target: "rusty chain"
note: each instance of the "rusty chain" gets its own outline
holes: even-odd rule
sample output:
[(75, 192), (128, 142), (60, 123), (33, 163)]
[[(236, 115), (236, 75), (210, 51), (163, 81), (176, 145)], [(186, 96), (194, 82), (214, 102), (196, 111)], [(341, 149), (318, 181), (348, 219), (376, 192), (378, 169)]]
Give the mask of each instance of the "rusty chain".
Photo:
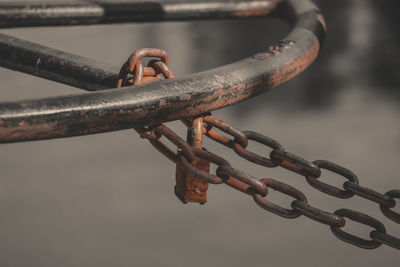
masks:
[[(384, 244), (400, 250), (400, 239), (387, 233), (384, 225), (379, 221), (365, 214), (349, 209), (338, 209), (333, 213), (319, 209), (309, 204), (305, 195), (297, 189), (285, 183), (270, 178), (258, 179), (240, 170), (233, 168), (227, 160), (203, 148), (190, 145), (166, 126), (162, 124), (135, 129), (142, 138), (148, 139), (153, 146), (172, 161), (189, 173), (208, 183), (215, 184), (224, 183), (246, 194), (252, 196), (257, 205), (268, 211), (285, 218), (296, 218), (302, 215), (320, 223), (328, 225), (335, 236), (343, 241), (365, 249), (374, 249)], [(400, 190), (391, 190), (383, 194), (369, 188), (361, 186), (356, 175), (348, 169), (327, 160), (318, 160), (311, 162), (301, 157), (286, 151), (280, 143), (273, 139), (252, 131), (241, 131), (209, 114), (204, 114), (198, 117), (203, 121), (202, 132), (211, 139), (235, 151), (237, 155), (253, 163), (269, 168), (282, 167), (305, 177), (306, 181), (314, 188), (324, 193), (339, 198), (346, 199), (357, 195), (378, 204), (383, 215), (396, 223), (400, 223), (400, 214), (392, 210), (396, 205), (396, 199), (400, 199)], [(140, 49), (131, 55), (120, 71), (117, 87), (129, 85), (138, 85), (162, 79), (160, 73), (167, 79), (175, 77), (168, 67), (169, 60), (168, 55), (165, 51), (157, 49)], [(346, 218), (351, 220), (375, 228), (370, 233), (370, 239), (362, 238), (346, 232), (342, 230), (346, 223)], [(271, 202), (267, 199), (269, 187), (295, 199), (291, 203), (291, 209), (287, 209)], [(319, 180), (323, 169), (337, 174), (346, 180), (341, 188), (333, 186)], [(268, 158), (252, 152), (246, 149), (250, 140), (273, 149)], [(217, 165), (216, 174), (211, 174), (192, 165), (196, 158), (203, 159)], [(163, 136), (171, 141), (177, 148), (177, 152), (171, 150), (159, 139)], [(154, 57), (159, 59), (150, 60), (146, 68), (140, 60), (145, 57)], [(181, 120), (186, 126), (191, 127), (193, 118), (188, 118)], [(224, 133), (230, 135), (231, 138), (216, 131), (212, 128), (216, 128)]]

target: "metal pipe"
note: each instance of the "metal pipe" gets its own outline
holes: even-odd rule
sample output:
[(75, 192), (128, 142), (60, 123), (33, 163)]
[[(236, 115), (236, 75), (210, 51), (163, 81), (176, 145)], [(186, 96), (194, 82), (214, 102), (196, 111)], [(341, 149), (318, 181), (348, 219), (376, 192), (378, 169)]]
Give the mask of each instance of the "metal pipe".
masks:
[[(318, 9), (308, 0), (288, 0), (280, 5), (280, 12), (287, 14), (296, 22), (292, 31), (278, 45), (243, 60), (211, 70), (191, 75), (185, 78), (156, 82), (140, 86), (106, 90), (98, 92), (11, 103), (0, 103), (0, 143), (56, 138), (90, 134), (132, 128), (174, 120), (189, 116), (193, 116), (230, 105), (258, 95), (275, 87), (291, 79), (308, 67), (317, 56), (324, 36), (324, 21)], [(90, 61), (84, 61), (89, 65)]]
[(62, 3), (58, 2), (32, 2), (20, 3), (16, 2), (0, 3), (0, 28), (44, 26), (69, 25), (83, 25), (112, 23), (135, 22), (176, 21), (199, 19), (218, 19), (237, 18), (258, 17), (267, 15), (276, 5), (280, 0), (248, 1), (232, 1), (173, 3), (151, 1), (141, 2), (105, 0), (81, 1), (70, 1)]
[(0, 66), (58, 82), (86, 90), (91, 91), (95, 91), (115, 87), (119, 70), (118, 68), (79, 56), (54, 49), (38, 44), (13, 37), (4, 34), (0, 34)]

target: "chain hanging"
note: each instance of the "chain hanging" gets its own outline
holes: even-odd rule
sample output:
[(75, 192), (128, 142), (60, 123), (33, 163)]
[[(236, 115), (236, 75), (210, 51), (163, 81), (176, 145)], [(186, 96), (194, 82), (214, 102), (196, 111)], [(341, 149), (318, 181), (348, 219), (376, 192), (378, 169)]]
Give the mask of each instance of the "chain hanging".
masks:
[[(313, 206), (309, 204), (305, 195), (297, 189), (285, 183), (270, 178), (258, 179), (244, 172), (232, 167), (228, 161), (202, 147), (200, 139), (205, 135), (211, 139), (233, 150), (239, 156), (255, 164), (270, 168), (281, 167), (305, 177), (306, 181), (314, 188), (331, 196), (344, 199), (351, 198), (355, 195), (374, 202), (378, 204), (383, 215), (400, 225), (400, 214), (392, 210), (396, 205), (396, 199), (400, 199), (400, 190), (390, 190), (383, 194), (369, 188), (361, 186), (356, 175), (348, 169), (327, 160), (318, 160), (311, 162), (301, 157), (286, 151), (282, 145), (274, 139), (252, 131), (241, 131), (229, 124), (209, 114), (204, 114), (196, 118), (187, 118), (182, 120), (189, 129), (190, 136), (186, 142), (165, 125), (159, 125), (140, 128), (135, 129), (142, 138), (148, 139), (151, 144), (164, 155), (176, 164), (180, 176), (195, 178), (202, 182), (205, 193), (207, 183), (216, 184), (224, 183), (237, 190), (253, 197), (255, 203), (263, 209), (285, 218), (296, 218), (302, 215), (310, 219), (329, 226), (333, 234), (343, 241), (365, 249), (374, 249), (384, 244), (400, 250), (400, 239), (387, 233), (384, 225), (379, 221), (365, 214), (349, 209), (339, 209), (332, 213)], [(120, 71), (117, 87), (130, 85), (134, 86), (162, 79), (160, 73), (167, 79), (175, 77), (168, 67), (169, 59), (168, 55), (165, 51), (157, 49), (140, 49), (131, 55)], [(373, 228), (368, 239), (356, 236), (342, 230), (346, 223), (346, 218)], [(284, 208), (268, 200), (268, 192), (270, 188), (295, 198), (291, 203), (291, 209)], [(333, 172), (344, 178), (343, 189), (333, 186), (319, 180), (323, 170)], [(268, 158), (247, 150), (249, 140), (273, 149)], [(159, 140), (163, 136), (171, 141), (177, 148), (174, 152)], [(149, 61), (147, 68), (140, 60), (145, 57), (154, 57), (159, 59)], [(209, 173), (210, 162), (217, 166), (216, 174)], [(185, 202), (184, 193), (180, 192), (177, 196)], [(220, 129), (224, 134), (217, 132), (213, 128)], [(196, 200), (193, 201), (203, 203), (207, 200), (203, 197), (203, 202)]]

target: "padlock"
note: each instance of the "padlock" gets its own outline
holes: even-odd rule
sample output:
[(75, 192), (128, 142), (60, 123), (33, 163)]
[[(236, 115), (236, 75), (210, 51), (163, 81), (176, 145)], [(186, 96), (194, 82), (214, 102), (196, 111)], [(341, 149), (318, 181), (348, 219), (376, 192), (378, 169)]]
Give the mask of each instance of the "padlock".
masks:
[[(207, 200), (207, 195), (208, 183), (201, 180), (185, 170), (178, 164), (176, 167), (176, 178), (175, 193), (178, 198), (184, 203), (192, 202), (197, 203), (204, 204)], [(191, 146), (196, 147), (202, 148), (203, 131), (203, 121), (202, 117), (197, 117), (199, 118), (194, 119), (191, 127), (188, 127), (187, 137), (187, 141)], [(194, 161), (191, 163), (195, 168), (200, 169), (208, 173), (209, 173), (210, 169), (210, 162), (206, 160), (196, 157)]]

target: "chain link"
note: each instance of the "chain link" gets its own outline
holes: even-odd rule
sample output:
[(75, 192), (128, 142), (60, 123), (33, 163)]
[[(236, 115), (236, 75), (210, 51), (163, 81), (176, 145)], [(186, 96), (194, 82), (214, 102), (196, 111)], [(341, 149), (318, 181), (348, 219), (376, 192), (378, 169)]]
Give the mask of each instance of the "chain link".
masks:
[[(254, 202), (262, 208), (266, 210), (282, 217), (289, 218), (296, 218), (302, 215), (298, 210), (292, 209), (286, 209), (279, 206), (271, 202), (263, 197), (259, 194), (254, 195)], [(269, 178), (265, 178), (261, 181), (269, 187), (286, 195), (292, 196), (294, 198), (304, 203), (307, 203), (307, 200), (305, 196), (302, 192), (291, 186), (282, 182)]]
[[(348, 190), (343, 190), (325, 183), (318, 180), (318, 177), (310, 176), (306, 176), (306, 180), (311, 186), (320, 191), (335, 197), (346, 199), (352, 197), (354, 193)], [(358, 184), (358, 178), (354, 173), (347, 169), (343, 167), (329, 161), (323, 160), (318, 160), (313, 162), (319, 168), (328, 170), (341, 176), (345, 178), (353, 184)]]
[[(365, 249), (372, 249), (384, 244), (400, 250), (400, 239), (387, 233), (383, 223), (365, 214), (348, 209), (340, 209), (332, 213), (312, 206), (308, 203), (305, 195), (297, 189), (285, 183), (270, 178), (258, 179), (242, 171), (233, 168), (228, 161), (204, 148), (192, 146), (181, 138), (165, 125), (135, 128), (142, 138), (148, 139), (153, 146), (172, 161), (180, 166), (188, 172), (202, 180), (212, 184), (219, 184), (224, 183), (237, 190), (252, 196), (256, 204), (265, 210), (286, 218), (296, 218), (302, 215), (320, 223), (328, 225), (335, 236), (343, 241)], [(391, 190), (383, 194), (369, 188), (360, 186), (357, 176), (349, 170), (341, 166), (326, 160), (317, 160), (312, 162), (286, 151), (282, 145), (274, 139), (255, 132), (247, 131), (242, 131), (208, 113), (202, 115), (203, 125), (202, 132), (211, 139), (233, 150), (241, 157), (249, 161), (267, 168), (282, 167), (305, 177), (306, 181), (314, 188), (331, 196), (346, 199), (356, 195), (379, 204), (382, 214), (396, 223), (400, 223), (400, 214), (391, 209), (396, 206), (396, 199), (400, 199), (400, 190)], [(121, 69), (117, 86), (138, 85), (161, 79), (160, 73), (167, 79), (175, 77), (168, 67), (169, 57), (165, 51), (157, 49), (141, 49), (132, 54)], [(355, 236), (342, 230), (346, 223), (345, 218), (375, 228), (370, 233), (370, 240)], [(296, 199), (291, 202), (291, 209), (287, 209), (268, 201), (268, 187)], [(335, 187), (319, 180), (322, 174), (323, 169), (337, 174), (348, 180), (343, 183), (343, 188)], [(215, 175), (196, 168), (193, 164), (196, 157), (206, 160), (218, 166)], [(247, 150), (249, 140), (273, 149), (268, 158)], [(163, 136), (174, 144), (177, 152), (173, 151), (159, 140)], [(140, 60), (145, 57), (157, 57), (149, 62), (146, 68)], [(186, 126), (191, 127), (192, 118), (186, 118), (182, 120)], [(232, 136), (231, 138), (212, 129), (216, 128), (226, 134)]]
[[(262, 166), (269, 167), (275, 167), (279, 165), (279, 164), (266, 157), (256, 154), (248, 150), (240, 144), (235, 142), (234, 145), (234, 151), (240, 156), (247, 160)], [(256, 142), (264, 145), (273, 149), (277, 149), (283, 151), (283, 146), (276, 141), (268, 137), (262, 135), (255, 132), (249, 131), (244, 131), (243, 133), (248, 140), (256, 141)]]
[[(366, 225), (370, 226), (376, 229), (377, 232), (384, 234), (386, 234), (386, 230), (383, 224), (379, 221), (367, 215), (353, 210), (347, 209), (339, 209), (334, 213), (345, 218), (349, 218), (349, 219), (360, 223)], [(345, 242), (367, 249), (373, 249), (379, 247), (382, 243), (376, 240), (367, 240), (348, 233), (344, 231), (339, 227), (331, 226), (331, 230), (335, 236)]]

